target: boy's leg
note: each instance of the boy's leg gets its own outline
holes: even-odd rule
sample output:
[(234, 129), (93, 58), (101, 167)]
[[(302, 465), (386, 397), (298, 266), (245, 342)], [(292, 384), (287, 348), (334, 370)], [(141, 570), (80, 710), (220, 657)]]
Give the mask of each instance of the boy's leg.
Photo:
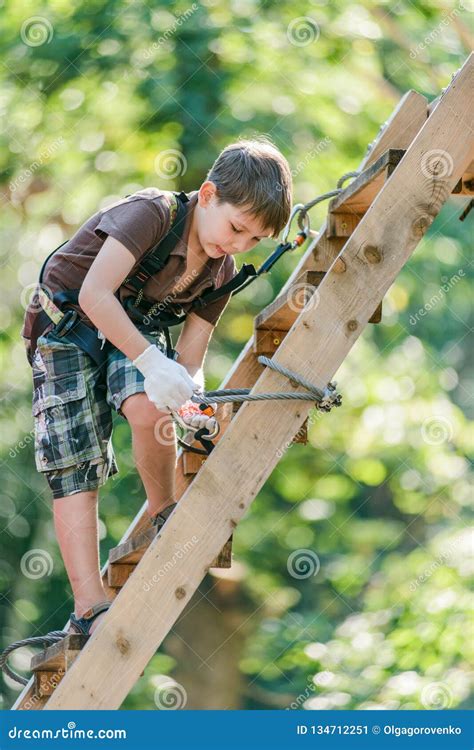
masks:
[[(112, 419), (111, 408), (105, 398), (105, 378), (91, 358), (74, 344), (56, 336), (53, 331), (38, 339), (33, 366), (34, 391), (33, 410), (35, 425), (35, 459), (38, 470), (44, 473), (52, 494), (53, 514), (57, 539), (74, 596), (75, 615), (80, 618), (91, 606), (111, 598), (104, 589), (100, 574), (98, 520), (98, 489), (107, 479), (118, 472), (111, 443)], [(91, 633), (99, 623), (100, 616), (93, 621)]]
[[(103, 586), (99, 565), (98, 499), (98, 489), (76, 493), (65, 497), (54, 499), (53, 503), (54, 521), (57, 538), (74, 597), (76, 617), (81, 617), (91, 606), (109, 598)], [(105, 612), (95, 618), (91, 628), (91, 634), (98, 625)]]
[(121, 405), (121, 410), (131, 426), (133, 453), (136, 466), (146, 491), (148, 503), (147, 511), (149, 515), (153, 516), (175, 501), (175, 472), (177, 456), (176, 437), (172, 419), (168, 413), (159, 411), (149, 400), (144, 392), (128, 396)]

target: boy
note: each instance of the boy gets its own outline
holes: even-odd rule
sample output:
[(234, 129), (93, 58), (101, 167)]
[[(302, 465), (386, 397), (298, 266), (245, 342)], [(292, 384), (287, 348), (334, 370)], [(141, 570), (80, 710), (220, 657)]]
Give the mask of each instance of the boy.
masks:
[[(131, 426), (134, 459), (147, 495), (147, 512), (159, 531), (175, 507), (176, 444), (170, 410), (176, 410), (191, 423), (213, 430), (214, 420), (201, 414), (190, 399), (194, 391), (204, 389), (203, 364), (212, 332), (228, 302), (230, 294), (187, 315), (176, 346), (178, 361), (165, 355), (166, 342), (162, 330), (145, 332), (133, 323), (122, 303), (135, 291), (128, 282), (139, 262), (168, 232), (178, 196), (152, 187), (139, 191), (94, 214), (65, 245), (61, 246), (46, 262), (41, 286), (51, 295), (61, 290), (80, 289), (77, 305), (69, 305), (79, 314), (81, 321), (107, 341), (106, 362), (101, 366), (52, 322), (29, 349), (35, 318), (41, 307), (29, 306), (22, 331), (33, 370), (34, 387), (35, 457), (37, 469), (45, 475), (52, 492), (56, 534), (74, 596), (74, 611), (70, 617), (72, 631), (91, 635), (110, 606), (100, 576), (98, 542), (98, 488), (118, 471), (112, 447), (112, 406)], [(144, 300), (152, 303), (166, 299), (186, 311), (205, 288), (219, 288), (237, 273), (233, 255), (247, 252), (268, 235), (276, 238), (289, 219), (292, 199), (291, 173), (286, 159), (267, 138), (232, 143), (219, 155), (200, 188), (188, 195), (183, 235), (172, 250), (164, 267), (148, 279), (143, 289)]]

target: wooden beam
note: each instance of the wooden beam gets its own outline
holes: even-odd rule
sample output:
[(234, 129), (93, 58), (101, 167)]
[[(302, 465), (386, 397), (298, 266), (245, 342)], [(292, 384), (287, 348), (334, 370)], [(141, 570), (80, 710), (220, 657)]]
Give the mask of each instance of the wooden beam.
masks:
[[(99, 626), (46, 705), (45, 709), (117, 709), (196, 590), (214, 557), (246, 511), (278, 460), (278, 448), (290, 441), (311, 407), (311, 403), (271, 401), (243, 404), (219, 445), (210, 456), (167, 522), (166, 532), (155, 539)], [(320, 302), (317, 308), (308, 307), (300, 315), (275, 356), (278, 362), (301, 373), (321, 387), (330, 381), (361, 334), (375, 306), (388, 289), (449, 196), (454, 185), (464, 171), (474, 144), (474, 132), (466, 130), (465, 123), (472, 120), (471, 92), (474, 81), (474, 63), (472, 55), (453, 80), (436, 108), (411, 144), (393, 179), (388, 181), (340, 253), (347, 270), (336, 275), (330, 268), (319, 288)], [(429, 178), (422, 172), (423, 157), (430, 148), (448, 153), (454, 167), (451, 174)], [(255, 385), (254, 392), (259, 393), (292, 388), (287, 379), (266, 368)], [(191, 538), (197, 539), (188, 552), (164, 577), (154, 580), (155, 571), (172, 558), (175, 548)], [(367, 290), (367, 275), (371, 282)]]
[[(426, 118), (427, 100), (418, 93), (412, 91), (403, 96), (387, 123), (379, 131), (370, 150), (364, 157), (358, 169), (363, 170), (377, 155), (392, 147), (406, 148), (414, 136), (414, 129), (418, 130)], [(326, 235), (326, 224), (323, 224), (319, 235), (313, 239), (303, 254), (281, 291), (288, 289), (303, 270), (315, 270), (326, 272), (344, 245), (345, 240), (339, 238), (329, 239)], [(254, 348), (254, 339), (251, 337), (221, 383), (220, 388), (251, 387), (265, 369), (258, 363)], [(34, 694), (32, 678), (14, 701), (13, 710), (39, 710), (43, 708), (45, 701)], [(176, 474), (176, 496), (179, 500), (194, 480), (194, 476), (186, 476), (183, 469), (183, 451), (178, 454)], [(119, 542), (124, 542), (140, 529), (146, 529), (150, 523), (144, 503)], [(117, 589), (108, 586), (108, 560), (101, 570), (103, 584), (108, 597), (112, 600), (117, 595)], [(64, 624), (64, 630), (69, 629), (69, 621)]]
[(425, 122), (428, 117), (428, 101), (425, 97), (414, 90), (410, 90), (403, 97), (390, 117), (380, 130), (377, 137), (365, 156), (359, 168), (361, 171), (372, 165), (387, 149), (407, 149)]

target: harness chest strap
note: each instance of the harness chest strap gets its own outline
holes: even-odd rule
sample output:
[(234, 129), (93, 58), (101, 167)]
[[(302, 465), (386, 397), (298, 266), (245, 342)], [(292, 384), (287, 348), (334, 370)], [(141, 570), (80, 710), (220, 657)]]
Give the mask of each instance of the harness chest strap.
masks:
[[(31, 331), (30, 361), (31, 365), (37, 340), (52, 322), (57, 326), (63, 321), (60, 335), (66, 335), (92, 356), (99, 366), (103, 364), (105, 357), (104, 346), (106, 342), (104, 334), (97, 329), (93, 329), (81, 322), (76, 312), (70, 308), (63, 312), (60, 306), (78, 303), (79, 290), (62, 290), (53, 295), (52, 300), (41, 285), (46, 264), (55, 252), (61, 248), (69, 240), (66, 240), (48, 255), (41, 268), (37, 293), (42, 311), (37, 314)], [(166, 235), (160, 241), (145, 257), (131, 277), (126, 279), (138, 293), (138, 299), (142, 296), (141, 291), (148, 279), (165, 265), (171, 251), (182, 236), (186, 214), (184, 205), (189, 199), (184, 192), (177, 194), (173, 192), (170, 196), (170, 227)], [(175, 358), (169, 331), (164, 327), (167, 344), (168, 356)], [(100, 343), (95, 340), (97, 336)]]

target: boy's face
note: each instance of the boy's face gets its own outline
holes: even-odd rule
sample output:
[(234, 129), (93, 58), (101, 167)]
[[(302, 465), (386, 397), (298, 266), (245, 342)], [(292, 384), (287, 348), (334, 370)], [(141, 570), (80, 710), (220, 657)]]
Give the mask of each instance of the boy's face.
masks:
[(198, 201), (195, 207), (193, 220), (194, 226), (191, 230), (190, 239), (192, 234), (207, 256), (211, 258), (222, 258), (226, 254), (233, 255), (247, 252), (252, 248), (262, 239), (271, 235), (273, 230), (269, 228), (262, 227), (260, 220), (250, 214), (245, 214), (241, 207), (237, 207), (227, 203), (218, 204), (217, 200), (216, 187), (211, 181), (205, 181), (199, 190)]

